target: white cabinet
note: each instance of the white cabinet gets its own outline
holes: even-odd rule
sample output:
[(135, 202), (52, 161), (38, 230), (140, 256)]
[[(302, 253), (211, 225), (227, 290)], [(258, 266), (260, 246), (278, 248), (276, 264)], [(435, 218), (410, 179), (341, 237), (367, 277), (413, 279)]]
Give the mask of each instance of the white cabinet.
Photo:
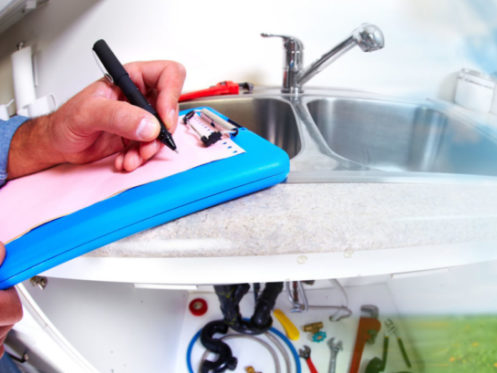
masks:
[[(327, 337), (343, 341), (343, 350), (338, 353), (337, 372), (346, 371), (351, 359), (361, 306), (367, 304), (377, 305), (379, 312), (379, 318), (383, 325), (374, 344), (365, 348), (361, 372), (373, 357), (381, 357), (384, 334), (390, 337), (387, 371), (436, 372), (438, 363), (462, 369), (470, 363), (493, 364), (485, 354), (495, 348), (486, 335), (497, 326), (497, 303), (492, 295), (497, 291), (497, 261), (407, 274), (344, 278), (340, 280), (346, 295), (332, 282), (323, 279), (305, 287), (309, 305), (347, 305), (353, 312), (353, 316), (337, 321), (330, 321), (328, 317), (336, 312), (331, 309), (314, 309), (301, 313), (290, 313), (290, 302), (285, 291), (278, 297), (276, 307), (282, 310), (300, 330), (300, 338), (292, 344), (299, 350), (305, 343), (311, 347), (311, 356), (319, 372), (327, 372), (331, 353), (325, 342), (318, 343), (311, 340), (311, 335), (302, 331), (302, 325), (322, 320)], [(26, 283), (26, 289), (42, 311), (75, 350), (100, 372), (186, 372), (186, 352), (188, 344), (195, 333), (209, 321), (221, 318), (219, 304), (211, 286), (206, 285), (186, 290), (170, 290), (167, 286), (151, 288), (126, 283), (48, 278), (47, 287), (43, 290)], [(252, 365), (257, 371), (274, 372), (274, 364), (269, 353), (259, 345), (250, 340), (233, 340), (228, 343), (240, 361), (236, 372), (245, 372), (245, 366)], [(188, 309), (189, 302), (196, 297), (202, 297), (208, 302), (208, 313), (199, 317), (193, 316)], [(411, 364), (409, 369), (399, 349), (396, 337), (387, 326), (389, 322), (394, 322)], [(249, 292), (241, 303), (241, 313), (248, 317), (252, 314), (253, 298)], [(192, 351), (193, 365), (197, 366), (203, 348), (197, 343)], [(454, 335), (456, 325), (465, 325), (465, 331)], [(281, 324), (275, 319), (274, 326), (283, 332)], [(304, 360), (300, 359), (303, 373), (307, 371)], [(284, 359), (279, 362), (284, 369)]]

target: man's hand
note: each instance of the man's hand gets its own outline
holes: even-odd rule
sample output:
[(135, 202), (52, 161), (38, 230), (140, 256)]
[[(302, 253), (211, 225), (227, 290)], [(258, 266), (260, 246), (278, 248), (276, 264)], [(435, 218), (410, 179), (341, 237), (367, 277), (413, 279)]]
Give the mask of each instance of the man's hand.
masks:
[[(6, 338), (8, 333), (12, 328), (16, 322), (20, 321), (22, 317), (22, 307), (17, 293), (14, 287), (6, 290), (0, 290), (0, 358), (4, 352), (4, 348), (3, 344)], [(0, 241), (0, 266), (3, 261), (5, 256), (5, 246)]]
[[(156, 154), (162, 145), (156, 139), (159, 133), (160, 127), (155, 117), (144, 110), (126, 102), (119, 88), (103, 78), (84, 89), (51, 114), (25, 122), (16, 132), (12, 140), (8, 159), (8, 175), (9, 179), (36, 172), (55, 165), (66, 162), (80, 164), (99, 159), (120, 151), (115, 160), (115, 168), (120, 171), (132, 171), (141, 165)], [(132, 80), (156, 109), (171, 133), (175, 131), (178, 115), (178, 102), (185, 76), (185, 71), (182, 65), (172, 61), (131, 62), (125, 66)]]

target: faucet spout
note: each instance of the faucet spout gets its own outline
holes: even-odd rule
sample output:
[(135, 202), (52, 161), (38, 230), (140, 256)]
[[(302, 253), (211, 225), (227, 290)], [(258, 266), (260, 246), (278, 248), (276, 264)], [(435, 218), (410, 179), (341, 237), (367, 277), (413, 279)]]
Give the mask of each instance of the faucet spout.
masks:
[(370, 24), (363, 24), (355, 29), (349, 37), (340, 43), (313, 63), (307, 68), (299, 73), (296, 78), (296, 83), (299, 91), (302, 91), (301, 87), (308, 81), (337, 59), (354, 47), (357, 46), (364, 52), (370, 52), (375, 51), (384, 47), (384, 37), (382, 31), (377, 26)]
[(285, 61), (282, 92), (294, 94), (302, 93), (302, 86), (313, 77), (326, 67), (355, 46), (366, 52), (374, 51), (383, 48), (384, 44), (384, 39), (382, 31), (376, 26), (371, 24), (363, 24), (355, 29), (350, 36), (321, 57), (307, 68), (303, 69), (303, 45), (301, 41), (294, 37), (285, 35), (264, 33), (260, 36), (267, 37), (278, 37), (283, 39), (285, 52)]
[(370, 52), (378, 50), (384, 48), (384, 36), (381, 30), (376, 26), (372, 24), (363, 24), (352, 32), (352, 37), (358, 46), (365, 52)]

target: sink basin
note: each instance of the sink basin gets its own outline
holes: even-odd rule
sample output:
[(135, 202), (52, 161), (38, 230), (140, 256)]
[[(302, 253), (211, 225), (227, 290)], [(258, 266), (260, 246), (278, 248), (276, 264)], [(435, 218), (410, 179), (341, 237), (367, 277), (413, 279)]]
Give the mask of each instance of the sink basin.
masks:
[(454, 117), (427, 105), (380, 100), (353, 98), (312, 98), (307, 104), (308, 109), (314, 122), (323, 138), (332, 151), (341, 156), (375, 170), (394, 172), (424, 172), (497, 176), (497, 142), (479, 130), (475, 125)]
[(262, 89), (251, 94), (210, 97), (179, 104), (181, 110), (207, 105), (215, 109), (285, 150), (290, 158), (290, 172), (287, 182), (294, 183), (336, 182), (425, 182), (446, 180), (450, 182), (467, 180), (472, 181), (478, 176), (492, 182), (497, 182), (497, 135), (491, 133), (485, 118), (477, 120), (465, 112), (448, 103), (426, 101), (420, 102), (401, 101), (359, 92), (340, 90), (309, 90), (298, 96), (286, 95), (275, 89)]
[(274, 98), (247, 96), (228, 97), (221, 97), (197, 100), (180, 104), (180, 110), (188, 109), (203, 106), (211, 107), (227, 116), (231, 119), (263, 137), (286, 151), (291, 159), (301, 150), (301, 143), (298, 129), (296, 116), (290, 103), (278, 98)]

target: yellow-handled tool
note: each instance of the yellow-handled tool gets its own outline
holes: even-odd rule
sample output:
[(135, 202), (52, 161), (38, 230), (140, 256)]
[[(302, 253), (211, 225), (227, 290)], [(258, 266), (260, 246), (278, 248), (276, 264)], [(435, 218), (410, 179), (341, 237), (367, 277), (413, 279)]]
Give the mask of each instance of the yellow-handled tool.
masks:
[(273, 313), (275, 317), (276, 317), (283, 327), (287, 336), (290, 340), (298, 340), (300, 336), (300, 333), (298, 329), (286, 315), (279, 309), (274, 309)]

